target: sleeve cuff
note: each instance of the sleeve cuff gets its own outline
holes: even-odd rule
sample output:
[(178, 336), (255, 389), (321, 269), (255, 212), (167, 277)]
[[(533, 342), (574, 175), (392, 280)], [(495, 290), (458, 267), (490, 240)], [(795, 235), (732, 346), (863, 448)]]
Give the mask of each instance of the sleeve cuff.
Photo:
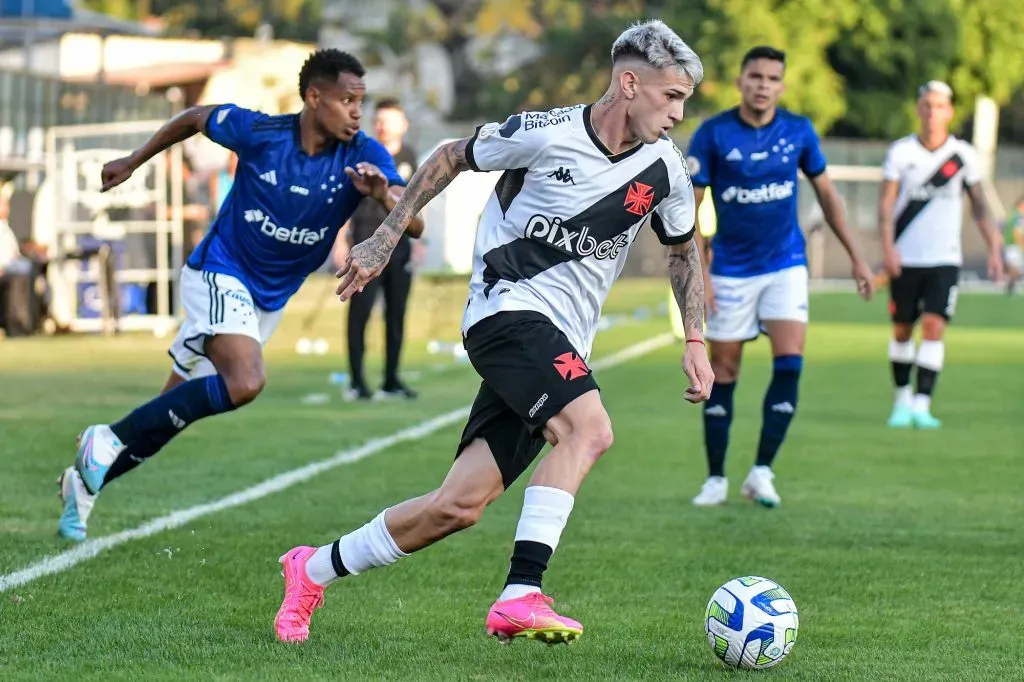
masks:
[(466, 157), (469, 167), (475, 172), (482, 172), (475, 159), (474, 152), (474, 146), (480, 130), (482, 126), (478, 126), (472, 137), (470, 139), (466, 148)]
[(661, 244), (665, 246), (673, 246), (683, 244), (691, 240), (695, 230), (695, 225), (689, 231), (681, 235), (668, 235), (664, 222), (656, 212), (652, 214), (651, 225)]

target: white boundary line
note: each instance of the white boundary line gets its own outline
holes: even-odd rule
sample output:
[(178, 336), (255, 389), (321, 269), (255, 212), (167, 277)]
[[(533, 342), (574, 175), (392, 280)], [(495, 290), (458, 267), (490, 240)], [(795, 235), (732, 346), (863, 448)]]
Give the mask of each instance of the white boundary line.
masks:
[[(326, 471), (370, 457), (402, 442), (420, 440), (449, 425), (465, 419), (471, 410), (468, 406), (453, 410), (387, 436), (371, 440), (357, 447), (339, 452), (331, 457), (275, 476), (255, 485), (210, 502), (183, 509), (151, 520), (137, 527), (87, 541), (71, 549), (45, 558), (25, 568), (6, 575), (0, 575), (0, 593), (18, 587), (42, 577), (63, 572), (97, 556), (104, 551), (133, 540), (145, 538), (167, 530), (179, 528), (198, 518), (255, 501), (310, 479)], [(673, 334), (663, 334), (631, 346), (592, 363), (593, 370), (609, 368), (650, 353), (670, 344), (674, 339)]]

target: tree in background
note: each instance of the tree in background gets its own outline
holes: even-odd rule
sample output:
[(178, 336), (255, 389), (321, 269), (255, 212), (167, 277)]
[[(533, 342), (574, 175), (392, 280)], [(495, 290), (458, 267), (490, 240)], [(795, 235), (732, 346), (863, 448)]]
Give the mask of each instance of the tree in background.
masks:
[(205, 0), (199, 3), (192, 0), (84, 0), (83, 4), (90, 9), (124, 19), (140, 20), (150, 16), (157, 16), (163, 21), (168, 35), (177, 36), (186, 35), (210, 38), (252, 36), (260, 25), (265, 22), (273, 25), (275, 37), (316, 43), (324, 0)]
[[(782, 104), (810, 117), (823, 134), (892, 139), (916, 128), (913, 104), (916, 88), (931, 77), (948, 81), (957, 93), (959, 124), (969, 121), (977, 95), (986, 94), (1004, 106), (1024, 106), (1014, 95), (1024, 83), (1024, 16), (1019, 0), (792, 0), (446, 0), (398, 1), (386, 31), (365, 35), (368, 61), (415, 74), (415, 56), (410, 47), (424, 42), (442, 46), (449, 59), (454, 77), (455, 103), (447, 117), (460, 121), (490, 120), (524, 108), (550, 107), (596, 100), (608, 83), (610, 43), (626, 25), (640, 17), (661, 17), (698, 51), (705, 64), (706, 78), (690, 105), (683, 130), (691, 129), (705, 115), (738, 103), (734, 83), (743, 53), (755, 44), (770, 44), (787, 51), (789, 87)], [(84, 0), (90, 8), (124, 18), (161, 16), (172, 35), (251, 36), (262, 22), (271, 22), (277, 37), (316, 42), (324, 0)], [(1005, 112), (1009, 121), (1022, 116), (1014, 110)], [(1016, 133), (1024, 143), (1024, 129), (1014, 128)]]

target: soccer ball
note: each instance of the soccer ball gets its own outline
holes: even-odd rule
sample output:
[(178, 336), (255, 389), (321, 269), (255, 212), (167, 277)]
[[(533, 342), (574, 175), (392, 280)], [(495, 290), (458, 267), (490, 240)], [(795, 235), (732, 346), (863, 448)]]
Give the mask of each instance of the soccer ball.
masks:
[(796, 605), (787, 591), (772, 580), (755, 576), (732, 579), (717, 590), (708, 603), (705, 616), (705, 629), (709, 645), (717, 657), (729, 666), (746, 669), (764, 669), (776, 665), (788, 655), (795, 642), (799, 625)]

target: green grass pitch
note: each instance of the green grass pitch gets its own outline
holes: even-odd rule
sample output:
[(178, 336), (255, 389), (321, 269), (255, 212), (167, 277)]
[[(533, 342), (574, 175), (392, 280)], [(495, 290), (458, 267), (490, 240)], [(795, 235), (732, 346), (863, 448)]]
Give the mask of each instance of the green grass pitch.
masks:
[[(277, 557), (295, 544), (325, 544), (394, 503), (439, 485), (452, 459), (461, 424), (324, 473), (307, 483), (112, 549), (71, 568), (0, 593), (0, 679), (718, 680), (749, 677), (721, 666), (705, 641), (701, 616), (713, 590), (735, 576), (759, 574), (784, 584), (800, 609), (801, 629), (792, 655), (766, 675), (782, 680), (1007, 680), (1024, 678), (1020, 568), (1024, 550), (1024, 299), (964, 294), (947, 339), (946, 367), (939, 380), (933, 412), (946, 423), (940, 432), (893, 432), (884, 427), (891, 400), (884, 299), (865, 304), (844, 293), (814, 295), (799, 412), (775, 467), (782, 507), (757, 509), (738, 496), (739, 486), (753, 460), (769, 366), (766, 341), (749, 345), (739, 386), (729, 462), (730, 503), (704, 511), (689, 504), (705, 476), (700, 409), (684, 402), (678, 343), (597, 374), (617, 440), (586, 481), (545, 581), (558, 609), (584, 623), (586, 633), (574, 647), (500, 646), (484, 635), (484, 618), (504, 579), (525, 480), (491, 507), (479, 525), (389, 568), (342, 581), (329, 589), (307, 645), (277, 643), (271, 625), (283, 591)], [(293, 351), (303, 317), (323, 290), (320, 280), (306, 285), (268, 348), (268, 388), (256, 404), (192, 426), (157, 457), (103, 493), (90, 522), (91, 537), (105, 536), (225, 495), (471, 402), (478, 382), (469, 365), (425, 351), (428, 338), (457, 339), (465, 284), (432, 286), (420, 279), (415, 286), (405, 364), (422, 396), (413, 403), (346, 405), (327, 376), (343, 370), (343, 308), (329, 302), (313, 333), (332, 341), (328, 356), (300, 356)], [(70, 547), (55, 536), (59, 505), (53, 480), (72, 459), (75, 434), (87, 424), (112, 421), (160, 389), (169, 368), (165, 340), (131, 335), (111, 340), (59, 338), (0, 342), (0, 574), (8, 574)], [(667, 296), (661, 281), (623, 281), (614, 289), (606, 312), (622, 313), (622, 322), (597, 335), (596, 358), (668, 331), (665, 316), (629, 314), (640, 306), (655, 312)], [(370, 330), (370, 358), (380, 358), (382, 331), (376, 315)], [(310, 394), (328, 394), (318, 405), (303, 401)]]

